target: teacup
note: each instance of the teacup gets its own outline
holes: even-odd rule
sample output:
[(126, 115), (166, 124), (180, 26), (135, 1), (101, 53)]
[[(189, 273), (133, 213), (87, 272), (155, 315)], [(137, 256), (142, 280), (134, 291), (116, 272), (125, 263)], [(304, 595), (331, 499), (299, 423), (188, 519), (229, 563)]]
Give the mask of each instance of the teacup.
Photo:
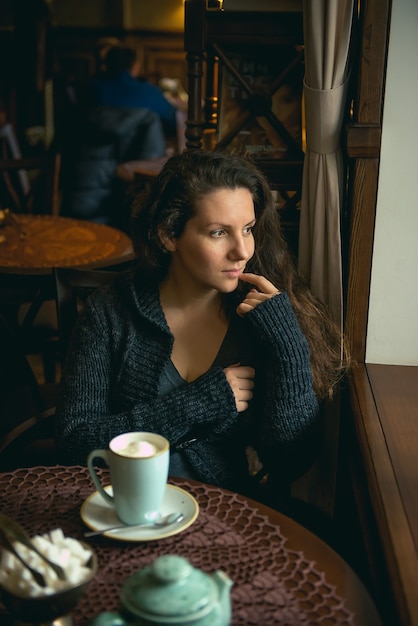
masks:
[[(161, 435), (148, 432), (131, 432), (118, 435), (110, 441), (108, 450), (96, 449), (88, 454), (87, 465), (94, 483), (102, 497), (113, 506), (120, 520), (127, 525), (146, 523), (151, 523), (159, 518), (168, 477), (169, 459), (169, 441)], [(110, 476), (113, 495), (107, 492), (102, 485), (94, 467), (94, 461), (97, 457), (103, 459), (110, 469)]]

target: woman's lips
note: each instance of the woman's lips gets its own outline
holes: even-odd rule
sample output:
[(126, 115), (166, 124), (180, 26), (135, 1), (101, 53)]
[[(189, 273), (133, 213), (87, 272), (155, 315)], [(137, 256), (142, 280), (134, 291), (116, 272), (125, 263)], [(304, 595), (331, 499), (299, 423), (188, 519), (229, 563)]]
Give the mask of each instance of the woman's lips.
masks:
[(242, 273), (243, 270), (241, 269), (231, 269), (229, 270), (224, 270), (223, 273), (230, 277), (234, 278), (238, 278)]

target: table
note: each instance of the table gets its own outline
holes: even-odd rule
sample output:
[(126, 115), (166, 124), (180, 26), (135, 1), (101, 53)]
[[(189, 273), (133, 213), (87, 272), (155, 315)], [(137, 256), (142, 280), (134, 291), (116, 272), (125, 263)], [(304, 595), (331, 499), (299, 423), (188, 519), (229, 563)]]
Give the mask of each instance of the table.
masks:
[(53, 267), (99, 267), (115, 265), (132, 260), (134, 255), (131, 239), (123, 232), (113, 227), (85, 220), (77, 220), (61, 216), (26, 214), (14, 214), (14, 218), (0, 229), (0, 234), (6, 238), (0, 245), (0, 273), (36, 274), (52, 274)]
[(168, 155), (157, 159), (143, 160), (135, 160), (122, 163), (116, 167), (116, 176), (123, 181), (127, 183), (132, 183), (139, 180), (152, 180), (159, 174), (169, 158)]
[[(350, 567), (324, 542), (289, 518), (271, 509), (237, 494), (198, 482), (170, 477), (169, 482), (189, 491), (198, 500), (200, 511), (197, 520), (180, 534), (156, 541), (137, 543), (120, 542), (102, 536), (89, 539), (97, 554), (99, 563), (98, 572), (87, 594), (72, 613), (76, 626), (86, 625), (101, 610), (118, 610), (121, 584), (131, 575), (162, 554), (184, 555), (195, 566), (209, 573), (217, 569), (225, 571), (234, 582), (231, 592), (234, 626), (382, 626), (377, 611), (367, 591)], [(85, 528), (80, 516), (81, 503), (95, 490), (87, 468), (76, 466), (54, 466), (22, 469), (0, 475), (0, 491), (1, 511), (21, 523), (31, 535), (61, 527), (66, 535), (81, 539)], [(109, 481), (108, 469), (98, 470), (103, 482)], [(0, 606), (0, 623), (5, 615)]]
[(171, 147), (167, 147), (165, 156), (156, 159), (142, 160), (134, 160), (119, 164), (116, 169), (116, 176), (122, 181), (126, 183), (141, 182), (147, 182), (151, 181), (158, 175), (169, 158), (176, 153), (182, 154), (186, 147), (186, 139), (185, 137), (187, 112), (179, 109), (176, 110), (176, 145)]

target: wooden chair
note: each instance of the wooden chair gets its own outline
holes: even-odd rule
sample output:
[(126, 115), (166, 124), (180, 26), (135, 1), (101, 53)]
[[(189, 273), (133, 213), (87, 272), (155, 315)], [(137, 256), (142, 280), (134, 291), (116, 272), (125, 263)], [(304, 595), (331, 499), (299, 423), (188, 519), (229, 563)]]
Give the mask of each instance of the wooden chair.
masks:
[[(60, 206), (59, 182), (61, 158), (60, 152), (49, 152), (42, 156), (21, 158), (17, 159), (5, 158), (0, 158), (0, 171), (2, 182), (2, 192), (0, 200), (4, 208), (9, 208), (16, 212), (28, 212), (58, 215)], [(24, 171), (33, 173), (28, 177), (29, 187), (22, 186), (18, 174)]]
[[(54, 440), (55, 420), (55, 402), (58, 391), (58, 384), (48, 385), (40, 385), (28, 361), (23, 344), (19, 335), (0, 311), (0, 471), (6, 471), (19, 467), (28, 467), (36, 465), (51, 465), (57, 462)], [(87, 269), (59, 268), (54, 271), (60, 354), (63, 362), (73, 326), (86, 298), (94, 289), (111, 283), (119, 271), (130, 267), (128, 263), (104, 269)]]
[[(54, 145), (37, 156), (24, 156), (11, 123), (0, 125), (0, 209), (10, 209), (11, 214), (6, 217), (12, 223), (14, 213), (27, 213), (59, 215), (60, 209), (60, 189), (61, 155)], [(0, 278), (0, 312), (5, 316), (24, 346), (26, 354), (42, 354), (45, 380), (51, 383), (55, 381), (55, 373), (57, 334), (55, 310), (50, 315), (51, 305), (54, 305), (55, 292), (51, 290), (52, 281), (47, 276), (1, 273)]]
[(6, 471), (19, 467), (26, 467), (39, 464), (46, 465), (54, 464), (56, 460), (54, 456), (54, 410), (56, 394), (56, 386), (41, 386), (38, 382), (34, 373), (27, 359), (19, 339), (5, 318), (0, 313), (0, 471)]
[[(38, 156), (23, 157), (11, 124), (5, 124), (0, 129), (0, 209), (10, 209), (11, 215), (7, 217), (13, 220), (13, 213), (40, 213), (58, 215), (60, 206), (59, 180), (60, 176), (61, 155), (52, 147)], [(0, 274), (0, 311), (12, 325), (14, 332), (18, 333), (21, 340), (26, 339), (26, 353), (42, 353), (46, 380), (50, 382), (54, 380), (55, 341), (56, 331), (54, 320), (38, 325), (36, 318), (43, 303), (46, 299), (44, 289), (40, 287), (43, 277), (38, 277), (9, 274)]]
[(58, 329), (61, 359), (63, 365), (65, 358), (74, 324), (85, 301), (90, 294), (97, 288), (105, 285), (109, 285), (115, 278), (118, 272), (122, 271), (131, 265), (127, 263), (103, 269), (86, 269), (64, 268), (55, 268), (54, 272), (55, 280)]
[(0, 273), (0, 312), (18, 338), (25, 355), (40, 354), (43, 364), (45, 382), (51, 383), (55, 382), (55, 369), (57, 346), (57, 325), (55, 317), (55, 309), (50, 307), (50, 302), (54, 306), (55, 295), (54, 286), (50, 276), (46, 275), (36, 275), (36, 281), (32, 275), (6, 273)]
[(45, 213), (55, 215), (59, 215), (60, 201), (59, 185), (60, 187), (61, 154), (53, 145), (39, 155), (33, 156), (23, 156), (11, 124), (6, 124), (0, 128), (0, 208), (8, 208), (16, 212), (22, 212)]

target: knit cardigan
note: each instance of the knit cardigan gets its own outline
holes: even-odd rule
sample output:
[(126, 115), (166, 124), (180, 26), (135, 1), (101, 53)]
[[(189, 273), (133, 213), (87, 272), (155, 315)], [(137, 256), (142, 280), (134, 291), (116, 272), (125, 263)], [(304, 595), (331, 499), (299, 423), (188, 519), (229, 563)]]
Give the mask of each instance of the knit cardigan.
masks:
[(62, 457), (70, 464), (85, 464), (88, 453), (94, 448), (107, 448), (109, 441), (119, 433), (131, 431), (150, 431), (160, 433), (170, 441), (171, 450), (179, 451), (201, 481), (248, 493), (248, 470), (245, 447), (249, 443), (256, 449), (262, 461), (279, 483), (287, 483), (305, 471), (311, 463), (316, 448), (319, 418), (318, 404), (313, 388), (308, 344), (301, 331), (287, 294), (281, 293), (262, 303), (245, 315), (242, 322), (255, 351), (256, 374), (254, 396), (247, 411), (238, 413), (233, 393), (221, 365), (215, 365), (194, 381), (159, 396), (160, 379), (172, 351), (174, 339), (167, 324), (160, 304), (158, 287), (141, 287), (139, 275), (129, 272), (118, 277), (111, 286), (98, 289), (90, 296), (79, 317), (74, 329), (63, 373), (57, 411), (57, 441), (62, 450)]

